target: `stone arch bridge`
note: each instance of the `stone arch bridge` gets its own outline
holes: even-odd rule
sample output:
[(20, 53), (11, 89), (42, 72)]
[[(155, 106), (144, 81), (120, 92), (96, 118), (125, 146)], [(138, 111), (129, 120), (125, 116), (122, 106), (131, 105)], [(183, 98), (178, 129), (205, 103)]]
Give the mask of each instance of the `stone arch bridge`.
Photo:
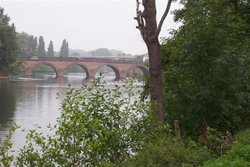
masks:
[(100, 58), (102, 57), (97, 58), (91, 57), (87, 58), (87, 57), (83, 58), (73, 57), (64, 58), (48, 57), (33, 57), (29, 58), (23, 58), (21, 61), (22, 65), (24, 69), (25, 76), (31, 76), (33, 71), (37, 66), (41, 64), (45, 64), (51, 66), (54, 70), (56, 74), (56, 77), (63, 77), (64, 70), (68, 67), (72, 65), (78, 65), (82, 67), (85, 71), (86, 73), (86, 80), (91, 79), (95, 77), (97, 70), (106, 65), (111, 68), (112, 68), (115, 73), (116, 77), (115, 80), (120, 80), (126, 78), (128, 75), (130, 70), (134, 70), (134, 69), (138, 68), (142, 71), (143, 75), (148, 75), (148, 69), (144, 66), (142, 61), (137, 61), (131, 58)]

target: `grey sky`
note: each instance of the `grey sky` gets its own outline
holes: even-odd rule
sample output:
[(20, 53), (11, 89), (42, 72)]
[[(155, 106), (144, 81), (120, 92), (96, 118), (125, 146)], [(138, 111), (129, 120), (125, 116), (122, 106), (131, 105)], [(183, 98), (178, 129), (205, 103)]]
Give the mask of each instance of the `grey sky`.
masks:
[[(20, 0), (6, 0), (0, 2), (0, 6), (4, 8), (6, 13), (11, 17), (11, 21), (15, 24), (17, 32), (22, 32), (22, 31), (35, 36), (43, 36), (45, 41), (46, 48), (47, 48), (50, 40), (52, 40), (56, 51), (60, 48), (63, 39), (67, 39), (70, 48), (74, 49), (93, 50), (99, 48), (104, 48), (121, 50), (127, 53), (136, 54), (147, 53), (146, 48), (140, 36), (139, 32), (136, 28), (136, 21), (133, 19), (135, 15), (136, 0), (82, 0), (74, 1), (66, 0), (62, 1), (54, 0), (39, 0), (28, 1)], [(178, 28), (178, 25), (172, 21), (172, 17), (170, 14), (167, 18), (161, 33), (160, 36), (168, 36), (168, 29)], [(157, 0), (158, 12), (158, 17), (160, 17), (166, 6), (167, 0)], [(172, 9), (180, 7), (177, 3), (173, 3)]]

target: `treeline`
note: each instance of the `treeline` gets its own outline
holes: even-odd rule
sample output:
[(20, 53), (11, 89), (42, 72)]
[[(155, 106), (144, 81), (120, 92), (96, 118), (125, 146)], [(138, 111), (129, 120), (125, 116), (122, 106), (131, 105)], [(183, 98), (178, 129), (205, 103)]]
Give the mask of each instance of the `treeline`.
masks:
[(64, 39), (63, 41), (59, 52), (55, 52), (54, 49), (53, 43), (51, 40), (50, 42), (47, 49), (45, 49), (45, 44), (44, 39), (41, 35), (37, 41), (37, 37), (35, 37), (24, 32), (21, 33), (17, 33), (18, 48), (17, 55), (20, 57), (52, 57), (56, 56), (63, 57), (69, 57), (69, 51), (68, 42)]
[(62, 42), (62, 44), (59, 52), (55, 52), (54, 49), (53, 43), (51, 40), (47, 49), (45, 49), (45, 43), (43, 38), (41, 35), (38, 40), (37, 37), (35, 37), (24, 32), (20, 33), (16, 32), (16, 30), (14, 24), (10, 24), (10, 17), (6, 14), (4, 13), (4, 9), (0, 7), (0, 76), (6, 76), (11, 73), (15, 73), (20, 65), (17, 63), (17, 59), (21, 57), (51, 57), (55, 56), (64, 57), (69, 57), (69, 48), (68, 43), (65, 38)]

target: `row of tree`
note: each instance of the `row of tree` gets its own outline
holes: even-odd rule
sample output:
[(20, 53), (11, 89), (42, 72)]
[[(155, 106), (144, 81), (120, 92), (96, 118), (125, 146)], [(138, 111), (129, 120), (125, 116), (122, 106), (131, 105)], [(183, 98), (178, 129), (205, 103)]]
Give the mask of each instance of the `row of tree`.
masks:
[[(31, 57), (35, 56), (40, 57), (54, 57), (55, 55), (55, 53), (53, 43), (54, 42), (50, 41), (47, 51), (46, 51), (45, 47), (45, 43), (43, 38), (41, 35), (37, 43), (37, 37), (35, 37), (24, 32), (20, 33), (17, 33), (18, 47), (18, 52), (17, 52), (19, 57)], [(58, 56), (61, 57), (68, 57), (69, 55), (69, 51), (68, 42), (64, 39)]]

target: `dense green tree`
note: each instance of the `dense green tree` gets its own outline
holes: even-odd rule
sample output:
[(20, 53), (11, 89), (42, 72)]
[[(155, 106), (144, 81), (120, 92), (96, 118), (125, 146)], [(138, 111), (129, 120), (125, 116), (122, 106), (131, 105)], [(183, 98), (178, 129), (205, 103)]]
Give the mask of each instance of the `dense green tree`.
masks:
[(64, 39), (61, 46), (59, 56), (62, 57), (69, 57), (69, 52), (68, 41), (67, 43), (66, 39)]
[(10, 19), (5, 13), (4, 15), (4, 9), (0, 7), (0, 75), (9, 73), (16, 68), (16, 64), (17, 52), (17, 40), (16, 35), (15, 28), (14, 24), (10, 25), (9, 23)]
[(45, 45), (44, 40), (42, 36), (39, 37), (38, 50), (38, 57), (45, 57), (46, 56)]
[(48, 58), (49, 57), (54, 57), (54, 50), (53, 43), (54, 42), (50, 41), (47, 53)]
[(18, 56), (21, 57), (28, 57), (37, 56), (37, 38), (24, 32), (20, 33), (17, 33), (18, 45)]
[[(162, 53), (164, 68), (166, 101), (167, 105), (166, 109), (168, 118), (171, 123), (176, 119), (180, 120), (184, 134), (196, 134), (205, 133), (208, 126), (224, 131), (228, 130), (232, 131), (250, 126), (250, 89), (249, 84), (250, 80), (250, 49), (249, 18), (245, 16), (249, 9), (249, 1), (237, 0), (238, 1), (218, 0), (202, 0), (192, 1), (182, 0), (184, 8), (175, 12), (175, 20), (179, 21), (183, 24), (177, 31), (173, 31), (173, 37), (166, 40), (162, 48), (163, 54)], [(237, 10), (240, 6), (241, 10)]]

